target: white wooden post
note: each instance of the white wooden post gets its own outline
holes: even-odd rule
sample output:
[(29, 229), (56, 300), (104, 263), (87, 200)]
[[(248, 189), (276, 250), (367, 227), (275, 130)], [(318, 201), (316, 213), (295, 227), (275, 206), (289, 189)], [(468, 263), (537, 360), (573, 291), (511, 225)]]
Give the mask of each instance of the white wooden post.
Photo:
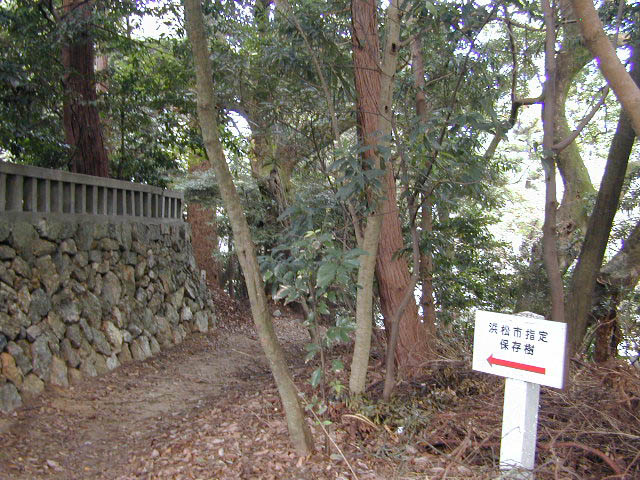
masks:
[(512, 478), (532, 480), (534, 478), (532, 471), (534, 467), (540, 386), (541, 385), (511, 378), (506, 378), (504, 400), (504, 407), (500, 456), (500, 469), (509, 473), (502, 478)]

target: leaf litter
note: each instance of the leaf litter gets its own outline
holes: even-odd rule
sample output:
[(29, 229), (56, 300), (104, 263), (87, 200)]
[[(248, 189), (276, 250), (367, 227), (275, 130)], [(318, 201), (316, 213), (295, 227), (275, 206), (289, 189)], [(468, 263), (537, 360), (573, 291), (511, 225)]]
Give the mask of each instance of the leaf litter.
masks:
[[(153, 480), (274, 479), (489, 479), (498, 475), (503, 386), (503, 379), (469, 371), (468, 362), (436, 361), (414, 378), (401, 380), (390, 403), (381, 403), (381, 351), (370, 367), (371, 388), (359, 403), (333, 397), (323, 418), (325, 426), (309, 419), (318, 450), (312, 455), (300, 458), (290, 445), (280, 400), (252, 327), (249, 312), (221, 294), (217, 294), (220, 328), (206, 335), (193, 335), (182, 343), (146, 361), (131, 363), (97, 379), (88, 379), (65, 390), (52, 387), (13, 414), (0, 416), (0, 479), (65, 479)], [(574, 361), (569, 387), (563, 391), (542, 388), (535, 478), (640, 479), (640, 370), (618, 362), (598, 366)], [(303, 364), (308, 334), (295, 314), (279, 307), (285, 314), (273, 320), (297, 384), (307, 402), (315, 394), (308, 382), (315, 366)], [(329, 355), (349, 363), (349, 346), (338, 346)], [(340, 380), (348, 384), (344, 371)]]

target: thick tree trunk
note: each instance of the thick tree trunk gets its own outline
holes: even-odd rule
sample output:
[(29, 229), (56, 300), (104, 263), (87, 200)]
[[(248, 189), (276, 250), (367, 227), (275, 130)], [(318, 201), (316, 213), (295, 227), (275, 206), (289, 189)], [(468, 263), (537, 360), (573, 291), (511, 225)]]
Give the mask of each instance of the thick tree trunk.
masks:
[[(215, 213), (211, 207), (207, 207), (191, 201), (187, 206), (187, 220), (191, 227), (193, 253), (198, 267), (206, 272), (208, 284), (212, 284), (216, 287), (221, 287), (220, 280), (220, 267), (214, 253), (218, 252), (218, 237), (215, 219)], [(197, 171), (208, 171), (211, 167), (210, 163), (205, 161), (189, 169), (190, 172)]]
[[(385, 329), (389, 337), (392, 326), (390, 322), (401, 305), (405, 292), (412, 284), (407, 261), (405, 257), (397, 254), (404, 248), (398, 205), (396, 198), (396, 190), (395, 179), (390, 165), (386, 170), (384, 181), (387, 196), (384, 201), (381, 211), (383, 218), (376, 264), (376, 275), (380, 296), (381, 309), (385, 320)], [(396, 354), (396, 360), (399, 367), (409, 374), (415, 371), (431, 357), (431, 339), (425, 325), (421, 321), (415, 300), (411, 297), (400, 319), (400, 324)]]
[[(274, 120), (274, 108), (275, 102), (272, 88), (259, 87), (254, 89), (244, 99), (244, 114), (251, 131), (252, 146), (250, 159), (251, 163), (251, 174), (258, 184), (261, 193), (267, 204), (273, 201), (273, 206), (269, 205), (269, 221), (276, 225), (278, 217), (289, 207), (291, 190), (291, 175), (296, 164), (303, 157), (297, 153), (297, 146), (283, 136), (278, 130)], [(254, 3), (253, 13), (259, 36), (267, 36), (271, 27), (270, 20), (272, 0), (259, 0)], [(256, 57), (261, 58), (264, 53), (259, 45)], [(281, 9), (276, 9), (275, 15), (281, 14)]]
[(211, 61), (206, 41), (203, 16), (200, 0), (184, 0), (185, 23), (189, 39), (191, 43), (196, 73), (198, 116), (208, 157), (215, 171), (221, 194), (232, 228), (236, 249), (248, 290), (253, 319), (264, 351), (266, 355), (282, 401), (287, 420), (290, 437), (293, 445), (299, 454), (307, 456), (313, 449), (313, 440), (298, 400), (296, 387), (292, 380), (281, 348), (275, 335), (257, 259), (255, 248), (238, 193), (235, 188), (219, 139), (215, 107), (215, 99)]
[[(278, 217), (289, 207), (291, 194), (291, 177), (294, 169), (300, 157), (292, 146), (288, 144), (277, 146), (281, 142), (271, 129), (272, 125), (264, 125), (264, 114), (263, 110), (250, 108), (247, 111), (247, 119), (252, 131), (251, 166), (251, 175), (257, 182), (263, 198), (269, 202), (273, 202), (273, 207), (269, 206), (269, 212), (270, 221), (276, 224)], [(263, 99), (258, 104), (271, 104), (271, 100)]]
[[(414, 269), (409, 284), (403, 293), (403, 297), (392, 319), (385, 365), (386, 366), (385, 379), (383, 393), (383, 400), (389, 401), (396, 382), (395, 367), (395, 356), (396, 349), (399, 345), (399, 336), (402, 326), (400, 319), (409, 304), (415, 304), (414, 298), (414, 292), (419, 276), (419, 269)], [(412, 255), (414, 264), (420, 263), (419, 236), (417, 227), (414, 223), (411, 228), (412, 244)], [(415, 206), (414, 202), (410, 202), (410, 210), (415, 211)]]
[(187, 207), (187, 220), (191, 227), (193, 252), (197, 264), (200, 269), (205, 271), (208, 283), (212, 284), (216, 287), (220, 287), (220, 269), (214, 253), (218, 251), (218, 239), (214, 213), (211, 208), (195, 203), (190, 203)]
[(598, 362), (604, 362), (616, 354), (618, 344), (620, 340), (620, 330), (617, 321), (617, 311), (619, 303), (625, 293), (634, 289), (640, 278), (640, 221), (624, 242), (623, 247), (601, 270), (598, 276), (595, 290), (592, 299), (592, 307), (590, 320), (596, 325), (594, 359)]
[(62, 46), (62, 62), (64, 69), (63, 84), (64, 88), (63, 121), (66, 143), (71, 147), (71, 171), (90, 175), (108, 177), (108, 156), (104, 143), (99, 115), (96, 105), (97, 99), (94, 68), (94, 45), (86, 23), (91, 16), (93, 2), (80, 0), (64, 0), (62, 22), (72, 31), (71, 36)]
[[(381, 78), (378, 62), (379, 50), (376, 4), (373, 0), (352, 0), (351, 6), (352, 14), (352, 33), (354, 76), (357, 98), (357, 109), (360, 139), (362, 144), (371, 148), (362, 154), (367, 159), (371, 161), (375, 168), (380, 168), (380, 160), (376, 148), (378, 139), (375, 133), (379, 130)], [(356, 325), (354, 351), (350, 370), (349, 389), (352, 394), (361, 394), (365, 391), (371, 339), (373, 316), (373, 284), (378, 242), (382, 220), (375, 209), (368, 217), (363, 237), (362, 248), (367, 253), (359, 257), (358, 284), (356, 303)], [(370, 196), (373, 202), (377, 201), (373, 191)]]
[[(393, 320), (401, 304), (406, 290), (411, 287), (411, 276), (406, 258), (397, 255), (405, 246), (397, 200), (395, 180), (391, 162), (386, 167), (384, 182), (386, 195), (381, 211), (383, 216), (376, 266), (376, 277), (379, 287), (381, 307), (385, 322), (385, 328), (389, 339)], [(399, 319), (400, 323), (396, 356), (398, 367), (408, 373), (415, 372), (417, 367), (430, 358), (433, 341), (421, 320), (415, 300), (412, 296)], [(396, 0), (389, 4), (386, 41), (382, 59), (383, 79), (381, 94), (382, 113), (380, 131), (383, 138), (390, 138), (392, 133), (392, 105), (395, 75), (397, 67), (400, 32), (400, 11)]]
[[(635, 135), (629, 116), (622, 109), (616, 131), (609, 150), (607, 162), (595, 206), (591, 215), (584, 242), (572, 279), (567, 304), (567, 317), (569, 332), (570, 353), (574, 354), (578, 352), (586, 333), (592, 306), (594, 289), (596, 285), (596, 278), (600, 270), (615, 215), (617, 211), (629, 159), (635, 139)], [(636, 83), (640, 85), (640, 49), (636, 45), (633, 56), (631, 77)], [(604, 323), (602, 329), (613, 332), (615, 324), (615, 314), (607, 313), (601, 317)], [(600, 341), (599, 357), (601, 360), (608, 350), (603, 348), (604, 342)], [(600, 337), (607, 336), (599, 332)]]
[[(563, 182), (563, 196), (557, 212), (557, 225), (559, 268), (562, 273), (566, 272), (579, 253), (580, 236), (586, 229), (588, 220), (589, 200), (596, 193), (587, 170), (582, 159), (577, 143), (574, 141), (556, 154), (557, 166)], [(576, 76), (591, 59), (588, 51), (582, 45), (574, 45), (579, 33), (575, 27), (570, 24), (564, 26), (563, 45), (571, 45), (570, 50), (564, 49), (556, 55), (555, 93), (556, 93), (553, 143), (555, 145), (567, 138), (571, 132), (566, 114), (566, 105), (570, 90)]]
[[(564, 191), (562, 199), (556, 213), (556, 232), (559, 270), (563, 275), (578, 255), (581, 237), (587, 226), (590, 199), (596, 193), (575, 140), (555, 155), (558, 170), (563, 180)], [(587, 49), (578, 43), (579, 30), (572, 22), (571, 10), (564, 0), (561, 5), (563, 25), (563, 37), (561, 43), (564, 47), (555, 57), (555, 100), (553, 104), (553, 145), (557, 145), (568, 137), (570, 130), (566, 115), (566, 103), (571, 86), (576, 76), (589, 61), (591, 57)], [(516, 311), (526, 310), (549, 316), (549, 303), (550, 293), (548, 277), (544, 268), (542, 242), (537, 240), (532, 249), (529, 267), (521, 280), (521, 295), (517, 300)]]

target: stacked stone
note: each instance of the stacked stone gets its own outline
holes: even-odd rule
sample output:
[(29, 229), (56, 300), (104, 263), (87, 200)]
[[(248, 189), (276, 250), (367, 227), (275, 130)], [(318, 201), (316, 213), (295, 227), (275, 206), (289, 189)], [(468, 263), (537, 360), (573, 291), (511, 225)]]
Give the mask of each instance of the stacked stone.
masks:
[(19, 407), (23, 400), (39, 394), (47, 383), (64, 387), (84, 376), (101, 375), (131, 360), (144, 360), (164, 348), (180, 343), (190, 331), (207, 332), (216, 322), (210, 293), (196, 266), (192, 253), (189, 227), (185, 224), (103, 223), (73, 223), (43, 220), (34, 225), (25, 222), (9, 223), (0, 219), (0, 410), (7, 412)]

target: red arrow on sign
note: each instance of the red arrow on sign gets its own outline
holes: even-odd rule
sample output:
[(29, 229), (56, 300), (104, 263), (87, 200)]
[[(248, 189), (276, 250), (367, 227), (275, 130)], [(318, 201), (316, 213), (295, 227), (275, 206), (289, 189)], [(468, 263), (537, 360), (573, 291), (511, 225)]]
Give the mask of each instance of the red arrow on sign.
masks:
[(522, 363), (510, 361), (502, 359), (496, 358), (492, 354), (486, 359), (491, 366), (498, 365), (516, 369), (523, 370), (544, 375), (546, 372), (545, 368), (535, 366)]

